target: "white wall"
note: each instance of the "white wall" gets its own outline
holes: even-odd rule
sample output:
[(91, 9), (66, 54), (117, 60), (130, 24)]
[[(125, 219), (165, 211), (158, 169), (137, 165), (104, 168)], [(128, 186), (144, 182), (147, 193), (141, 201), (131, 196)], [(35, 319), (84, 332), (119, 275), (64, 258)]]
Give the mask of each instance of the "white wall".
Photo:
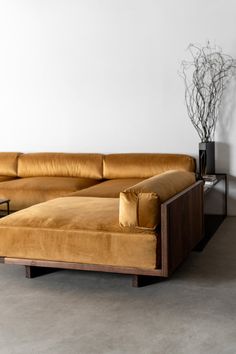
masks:
[[(182, 60), (187, 58), (186, 47), (191, 42), (205, 43), (207, 39), (221, 46), (224, 51), (236, 57), (236, 37), (235, 30), (236, 4), (235, 0), (203, 0), (38, 0), (0, 0), (0, 112), (1, 122), (0, 151), (24, 151), (121, 152), (177, 152), (197, 155), (199, 139), (188, 118), (184, 102), (184, 90), (183, 83), (177, 73)], [(221, 124), (218, 124), (216, 138), (218, 142), (217, 166), (219, 171), (227, 171), (232, 177), (230, 193), (230, 214), (236, 214), (236, 142), (235, 105), (236, 87), (225, 100)]]

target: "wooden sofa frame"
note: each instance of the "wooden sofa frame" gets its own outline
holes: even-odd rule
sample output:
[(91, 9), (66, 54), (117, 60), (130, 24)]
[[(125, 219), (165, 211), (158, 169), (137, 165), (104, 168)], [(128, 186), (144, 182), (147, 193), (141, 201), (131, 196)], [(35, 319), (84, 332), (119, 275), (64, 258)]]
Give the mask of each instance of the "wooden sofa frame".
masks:
[(203, 181), (197, 181), (192, 185), (168, 200), (161, 205), (161, 225), (160, 229), (161, 235), (161, 261), (157, 268), (152, 270), (137, 268), (90, 264), (30, 259), (23, 259), (4, 257), (0, 257), (0, 262), (7, 264), (24, 265), (26, 272), (26, 278), (32, 278), (47, 273), (56, 269), (68, 269), (120, 273), (133, 275), (133, 286), (137, 287), (149, 284), (165, 278), (169, 277), (173, 272), (183, 261), (187, 256), (203, 238), (203, 228), (204, 224), (203, 209)]

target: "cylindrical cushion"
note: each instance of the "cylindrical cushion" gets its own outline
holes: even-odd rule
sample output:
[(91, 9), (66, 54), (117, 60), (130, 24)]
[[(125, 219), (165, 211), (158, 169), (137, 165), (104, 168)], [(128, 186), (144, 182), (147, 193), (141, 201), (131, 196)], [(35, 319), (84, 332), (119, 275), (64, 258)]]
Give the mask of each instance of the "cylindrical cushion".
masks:
[(18, 162), (18, 176), (21, 177), (52, 176), (57, 177), (77, 177), (97, 179), (102, 179), (102, 160), (103, 158), (101, 154), (93, 154), (61, 153), (30, 153), (21, 155)]
[(17, 161), (20, 154), (21, 153), (13, 152), (0, 152), (0, 175), (3, 176), (10, 176), (14, 177), (17, 176)]
[(119, 222), (121, 227), (133, 229), (136, 228), (140, 228), (154, 230), (158, 226), (159, 220), (160, 201), (158, 197), (155, 193), (146, 193), (148, 192), (141, 193), (137, 193), (133, 191), (120, 192), (119, 217)]
[(169, 170), (183, 170), (191, 172), (195, 172), (195, 160), (191, 156), (178, 154), (163, 154), (145, 153), (141, 154), (137, 153), (135, 154), (112, 154), (104, 156), (104, 165), (103, 170), (104, 178), (108, 179), (127, 178), (146, 178), (154, 176), (162, 173)]
[(161, 217), (161, 204), (176, 194), (180, 192), (195, 182), (195, 174), (187, 171), (169, 171), (160, 175), (152, 177), (137, 184), (125, 190), (124, 192), (120, 193), (119, 216), (119, 222), (122, 227), (151, 229), (154, 230), (159, 225)]

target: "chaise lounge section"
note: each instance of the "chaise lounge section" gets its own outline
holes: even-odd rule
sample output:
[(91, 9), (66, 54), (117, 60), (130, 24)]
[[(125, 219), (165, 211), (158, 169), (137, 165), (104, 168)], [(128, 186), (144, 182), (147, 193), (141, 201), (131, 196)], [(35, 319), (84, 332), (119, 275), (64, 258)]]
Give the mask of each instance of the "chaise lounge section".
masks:
[[(185, 155), (157, 154), (113, 154), (96, 156), (97, 164), (101, 156), (101, 173), (95, 172), (84, 161), (79, 170), (80, 178), (89, 179), (90, 186), (51, 200), (28, 207), (0, 220), (0, 255), (3, 263), (25, 265), (28, 276), (32, 276), (35, 269), (60, 268), (105, 271), (132, 274), (134, 278), (133, 286), (140, 286), (144, 276), (159, 277), (168, 277), (181, 263), (202, 238), (203, 219), (202, 206), (202, 182), (195, 182), (195, 163), (193, 158)], [(45, 158), (47, 169), (43, 164), (43, 153), (40, 162), (34, 172), (24, 167), (28, 177), (22, 174), (22, 165), (18, 177), (25, 179), (54, 177), (65, 178), (65, 176), (51, 176), (50, 174), (71, 174), (68, 169), (58, 168), (56, 173), (49, 168), (55, 165)], [(29, 159), (39, 158), (32, 153)]]

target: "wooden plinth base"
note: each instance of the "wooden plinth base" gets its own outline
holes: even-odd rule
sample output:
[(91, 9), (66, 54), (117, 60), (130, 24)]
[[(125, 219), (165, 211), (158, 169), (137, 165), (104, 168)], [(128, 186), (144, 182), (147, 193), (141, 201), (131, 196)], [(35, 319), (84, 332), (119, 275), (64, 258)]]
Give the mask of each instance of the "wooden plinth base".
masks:
[(160, 282), (165, 280), (166, 278), (161, 277), (149, 276), (137, 275), (133, 275), (132, 282), (132, 286), (135, 287), (142, 287), (153, 284)]
[(26, 278), (30, 278), (29, 279), (33, 278), (47, 274), (57, 271), (59, 270), (55, 268), (38, 267), (36, 266), (30, 266), (26, 265), (25, 268), (25, 274)]
[[(142, 287), (160, 282), (164, 280), (165, 280), (165, 278), (153, 276), (135, 275), (133, 275), (132, 280), (132, 286), (135, 287)], [(25, 272), (26, 278), (32, 279), (33, 278), (51, 273), (60, 270), (56, 268), (51, 268), (34, 266), (30, 266), (26, 265), (25, 268)]]

